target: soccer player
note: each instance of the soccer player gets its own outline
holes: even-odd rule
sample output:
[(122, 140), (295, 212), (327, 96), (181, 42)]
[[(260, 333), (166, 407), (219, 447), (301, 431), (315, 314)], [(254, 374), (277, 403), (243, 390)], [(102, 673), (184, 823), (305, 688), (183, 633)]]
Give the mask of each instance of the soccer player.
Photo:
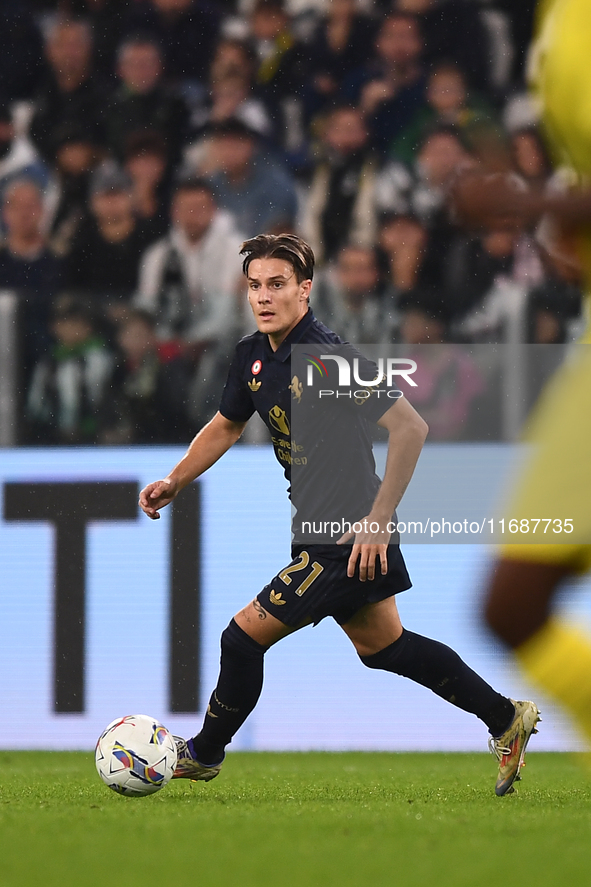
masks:
[[(292, 483), (292, 499), (296, 507), (313, 485), (318, 503), (341, 497), (349, 480), (342, 467), (355, 464), (356, 511), (343, 514), (350, 522), (366, 519), (380, 528), (375, 535), (361, 533), (341, 538), (342, 545), (294, 544), (291, 561), (230, 623), (221, 636), (221, 673), (208, 705), (202, 731), (188, 740), (178, 739), (178, 763), (175, 777), (207, 781), (219, 775), (227, 745), (258, 702), (263, 682), (263, 658), (269, 647), (295, 631), (331, 615), (344, 630), (365, 666), (406, 676), (455, 705), (478, 716), (489, 728), (491, 746), (500, 761), (496, 795), (511, 792), (540, 713), (533, 702), (515, 702), (497, 693), (447, 646), (402, 628), (395, 597), (411, 585), (398, 544), (391, 542), (388, 525), (411, 477), (427, 433), (427, 426), (403, 396), (394, 401), (374, 396), (349, 409), (350, 432), (340, 437), (338, 451), (332, 450), (335, 471), (318, 472), (318, 461), (290, 437), (291, 402), (302, 398), (302, 383), (292, 374), (291, 345), (302, 344), (332, 348), (342, 340), (316, 320), (309, 306), (315, 256), (309, 246), (295, 235), (260, 235), (242, 244), (243, 268), (248, 284), (248, 298), (259, 330), (238, 343), (217, 415), (196, 435), (186, 454), (166, 478), (147, 485), (139, 496), (142, 509), (152, 520), (188, 484), (201, 475), (237, 441), (255, 410), (271, 430), (275, 453), (289, 480), (298, 462), (304, 493)], [(369, 419), (387, 430), (389, 437), (387, 463), (383, 481), (376, 477), (370, 439), (365, 429)]]
[[(526, 674), (567, 710), (584, 735), (591, 742), (591, 636), (552, 613), (552, 604), (564, 582), (591, 569), (591, 462), (589, 455), (591, 428), (591, 328), (588, 328), (574, 358), (555, 376), (537, 409), (532, 437), (537, 449), (507, 511), (512, 517), (572, 519), (574, 531), (567, 544), (525, 544), (504, 546), (491, 579), (486, 606), (486, 619), (490, 627), (510, 646)], [(538, 34), (533, 48), (534, 76), (548, 136), (557, 156), (577, 173), (582, 187), (564, 195), (538, 196), (513, 192), (508, 201), (512, 218), (534, 218), (540, 211), (549, 210), (560, 224), (566, 224), (581, 268), (589, 303), (591, 280), (591, 193), (583, 184), (591, 174), (591, 67), (591, 18), (588, 0), (543, 0), (539, 6)], [(486, 203), (489, 212), (503, 213), (504, 194), (480, 193), (470, 207), (475, 216)], [(468, 187), (475, 194), (479, 189), (476, 177)]]

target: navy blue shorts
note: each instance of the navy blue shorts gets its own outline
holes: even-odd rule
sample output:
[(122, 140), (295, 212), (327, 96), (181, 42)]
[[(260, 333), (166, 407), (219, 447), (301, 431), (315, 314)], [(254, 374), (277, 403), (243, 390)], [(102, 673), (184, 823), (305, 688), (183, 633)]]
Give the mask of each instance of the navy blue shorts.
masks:
[(395, 544), (388, 545), (388, 571), (386, 575), (381, 575), (379, 562), (376, 561), (376, 577), (362, 583), (358, 577), (358, 566), (354, 578), (347, 577), (347, 567), (352, 545), (297, 545), (292, 547), (292, 561), (258, 594), (257, 599), (264, 609), (286, 625), (294, 628), (312, 620), (316, 624), (327, 616), (332, 616), (339, 625), (347, 623), (365, 604), (380, 601), (408, 589), (412, 586), (399, 546)]

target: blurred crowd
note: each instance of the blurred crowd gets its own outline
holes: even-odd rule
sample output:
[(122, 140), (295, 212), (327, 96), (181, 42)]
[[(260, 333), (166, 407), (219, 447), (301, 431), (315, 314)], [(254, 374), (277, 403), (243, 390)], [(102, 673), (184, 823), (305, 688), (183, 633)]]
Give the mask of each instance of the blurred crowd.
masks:
[[(573, 336), (579, 322), (581, 298), (576, 277), (542, 249), (538, 229), (470, 233), (456, 225), (448, 193), (458, 171), (478, 161), (516, 172), (533, 189), (562, 187), (550, 164), (523, 81), (535, 3), (494, 0), (49, 0), (0, 0), (0, 288), (20, 293), (22, 419), (20, 440), (30, 443), (184, 443), (216, 408), (234, 342), (254, 329), (246, 304), (239, 252), (241, 241), (260, 232), (294, 231), (310, 242), (319, 260), (311, 307), (319, 318), (350, 342), (405, 345), (504, 342), (511, 319), (519, 308), (524, 343), (561, 343)], [(458, 425), (443, 422), (441, 437), (455, 437)], [(452, 360), (455, 374), (470, 374), (459, 356)], [(464, 387), (463, 400), (478, 393), (478, 382)]]

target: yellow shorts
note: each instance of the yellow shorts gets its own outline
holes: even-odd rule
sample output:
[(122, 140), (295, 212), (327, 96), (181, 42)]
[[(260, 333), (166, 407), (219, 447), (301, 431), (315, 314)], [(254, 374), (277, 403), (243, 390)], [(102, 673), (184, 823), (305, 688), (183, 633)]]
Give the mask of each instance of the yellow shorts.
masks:
[(501, 551), (502, 557), (540, 563), (568, 565), (573, 571), (582, 572), (591, 569), (591, 345), (576, 345), (571, 357), (550, 382), (532, 416), (527, 437), (532, 446), (531, 455), (511, 495), (505, 514), (518, 520), (571, 520), (574, 530), (569, 534), (560, 533), (560, 539), (551, 529), (545, 538), (553, 538), (553, 543), (503, 544)]

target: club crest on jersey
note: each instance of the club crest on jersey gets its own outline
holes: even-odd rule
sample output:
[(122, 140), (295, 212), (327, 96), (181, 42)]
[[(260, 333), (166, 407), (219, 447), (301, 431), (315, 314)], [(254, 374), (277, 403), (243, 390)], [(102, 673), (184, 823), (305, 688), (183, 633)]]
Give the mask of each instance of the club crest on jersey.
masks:
[(300, 403), (303, 392), (303, 386), (299, 379), (297, 375), (294, 375), (289, 386), (288, 386), (293, 395), (298, 403)]
[(262, 382), (256, 380), (253, 376), (253, 379), (249, 382), (248, 383), (248, 387), (249, 387), (251, 391), (256, 392), (261, 388)]
[(290, 435), (290, 427), (288, 418), (284, 410), (277, 405), (275, 405), (269, 412), (269, 421), (272, 427), (281, 434)]
[(251, 369), (253, 376), (255, 376), (259, 374), (262, 368), (262, 362), (259, 358), (253, 362)]

